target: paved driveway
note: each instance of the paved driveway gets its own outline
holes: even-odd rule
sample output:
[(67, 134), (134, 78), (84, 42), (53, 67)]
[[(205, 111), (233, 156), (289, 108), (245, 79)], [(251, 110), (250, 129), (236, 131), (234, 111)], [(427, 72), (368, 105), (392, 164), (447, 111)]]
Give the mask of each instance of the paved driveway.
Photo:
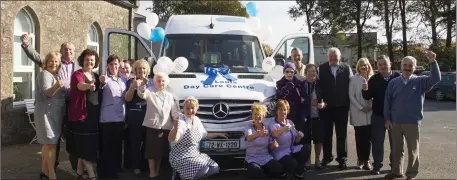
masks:
[[(426, 101), (424, 108), (424, 120), (421, 129), (420, 160), (421, 164), (418, 179), (456, 179), (456, 102), (446, 102)], [(21, 145), (5, 147), (1, 150), (2, 165), (1, 170), (2, 172), (1, 179), (38, 179), (38, 175), (40, 171), (40, 150), (41, 146), (36, 143), (31, 145)], [(338, 171), (336, 162), (333, 162), (331, 167), (325, 170), (318, 171), (310, 170), (306, 175), (306, 179), (383, 179), (384, 174), (376, 176), (371, 176), (368, 171), (357, 170), (352, 167), (356, 164), (356, 156), (353, 127), (349, 125), (348, 132), (349, 157), (348, 164), (351, 169), (344, 171)], [(246, 179), (242, 167), (241, 160), (237, 159), (223, 160), (225, 166), (220, 174), (212, 179)], [(57, 172), (59, 179), (71, 179), (73, 175), (67, 160), (68, 158), (62, 147), (62, 161)], [(128, 173), (122, 173), (120, 179), (144, 179), (133, 177)], [(388, 166), (384, 168), (382, 173), (387, 173), (389, 169)], [(386, 141), (386, 150), (385, 154), (388, 154), (388, 141)], [(386, 156), (384, 162), (389, 162)], [(405, 158), (405, 163), (407, 162), (407, 158)], [(406, 151), (404, 156), (407, 157)]]

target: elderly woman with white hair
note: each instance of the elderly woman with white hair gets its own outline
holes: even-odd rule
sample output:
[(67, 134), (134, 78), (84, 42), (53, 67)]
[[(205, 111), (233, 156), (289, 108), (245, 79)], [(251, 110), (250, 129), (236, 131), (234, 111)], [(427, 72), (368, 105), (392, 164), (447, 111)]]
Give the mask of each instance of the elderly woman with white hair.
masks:
[(127, 91), (124, 96), (126, 103), (126, 117), (125, 122), (127, 126), (126, 139), (124, 143), (124, 168), (129, 168), (133, 169), (134, 174), (138, 175), (141, 173), (141, 169), (147, 169), (145, 160), (142, 156), (144, 149), (145, 128), (143, 125), (143, 121), (145, 117), (146, 111), (146, 101), (138, 96), (138, 88), (141, 84), (147, 88), (153, 88), (153, 82), (148, 77), (150, 72), (150, 68), (149, 63), (145, 60), (136, 60), (133, 65), (133, 71), (135, 76), (127, 81), (126, 86)]
[(164, 158), (168, 157), (169, 150), (168, 135), (173, 125), (172, 118), (177, 119), (180, 112), (174, 101), (172, 94), (166, 91), (165, 89), (169, 82), (168, 75), (162, 72), (154, 74), (154, 87), (147, 88), (144, 84), (139, 83), (139, 87), (138, 96), (146, 101), (147, 105), (147, 109), (143, 124), (146, 128), (145, 151), (144, 157), (148, 159), (150, 175), (148, 176), (152, 179), (158, 178), (158, 173), (160, 172), (161, 162)]

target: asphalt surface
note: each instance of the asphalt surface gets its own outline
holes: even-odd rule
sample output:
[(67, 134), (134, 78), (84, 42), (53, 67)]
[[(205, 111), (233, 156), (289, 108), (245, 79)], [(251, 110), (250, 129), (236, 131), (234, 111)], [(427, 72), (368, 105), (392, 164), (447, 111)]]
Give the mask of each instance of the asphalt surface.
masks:
[[(421, 128), (420, 157), (420, 172), (416, 179), (456, 179), (456, 108), (456, 101), (441, 102), (433, 101), (426, 101), (424, 108), (424, 118)], [(1, 148), (1, 179), (39, 179), (39, 173), (41, 168), (40, 155), (41, 146), (38, 144), (30, 144), (5, 147)], [(349, 151), (348, 163), (349, 169), (344, 171), (337, 170), (337, 163), (333, 162), (329, 168), (319, 171), (311, 170), (306, 173), (305, 179), (317, 179), (321, 180), (328, 179), (383, 179), (384, 175), (389, 172), (390, 167), (385, 165), (380, 175), (374, 176), (367, 171), (355, 169), (356, 161), (356, 155), (353, 126), (348, 126), (348, 147)], [(242, 159), (227, 159), (219, 161), (222, 167), (221, 173), (209, 179), (236, 179), (238, 180), (247, 179), (243, 167)], [(63, 146), (61, 153), (62, 159), (57, 171), (57, 176), (61, 179), (75, 179), (74, 174), (70, 167), (67, 155)], [(147, 179), (145, 175), (138, 177), (134, 177), (130, 172), (125, 172), (120, 175), (122, 179)], [(385, 154), (389, 153), (389, 144), (386, 140), (385, 149)], [(405, 165), (407, 162), (407, 151), (405, 146)], [(386, 155), (384, 164), (388, 164), (388, 158)], [(336, 156), (336, 151), (334, 148), (334, 153)]]

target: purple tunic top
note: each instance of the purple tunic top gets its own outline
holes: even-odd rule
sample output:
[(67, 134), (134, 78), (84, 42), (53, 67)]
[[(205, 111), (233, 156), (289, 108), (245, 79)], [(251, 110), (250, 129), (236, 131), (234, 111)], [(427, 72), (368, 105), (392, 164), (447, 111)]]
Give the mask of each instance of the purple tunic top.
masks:
[(101, 87), (103, 90), (102, 95), (103, 93), (101, 112), (100, 123), (115, 122), (123, 122), (125, 118), (125, 104), (124, 95), (126, 91), (126, 81), (127, 81), (124, 77), (120, 77), (115, 80), (112, 75), (107, 75), (107, 79), (106, 84)]
[[(279, 160), (284, 156), (289, 155), (293, 154), (291, 153), (299, 152), (303, 146), (304, 145), (294, 145), (295, 137), (297, 133), (294, 123), (290, 120), (287, 120), (288, 122), (292, 127), (290, 131), (288, 132), (283, 133), (277, 138), (276, 139), (279, 145), (279, 147), (275, 149), (272, 153), (274, 159)], [(284, 125), (279, 123), (277, 120), (273, 120), (269, 126), (270, 131), (276, 130), (281, 128), (285, 126)]]
[(254, 141), (249, 142), (248, 143), (247, 138), (249, 135), (256, 134), (256, 128), (252, 125), (248, 125), (248, 126), (245, 130), (245, 138), (247, 142), (246, 156), (245, 158), (246, 162), (251, 163), (256, 163), (260, 165), (264, 165), (268, 163), (269, 161), (273, 159), (273, 157), (269, 152), (269, 146), (273, 141), (271, 134), (267, 127), (263, 128), (267, 130), (268, 134), (267, 136), (259, 137), (254, 140)]

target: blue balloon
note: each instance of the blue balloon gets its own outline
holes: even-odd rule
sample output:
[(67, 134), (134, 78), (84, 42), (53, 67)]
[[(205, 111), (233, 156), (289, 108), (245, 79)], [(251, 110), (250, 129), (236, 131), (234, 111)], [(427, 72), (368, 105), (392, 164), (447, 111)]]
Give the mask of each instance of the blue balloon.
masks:
[(149, 40), (153, 41), (154, 33), (153, 29), (151, 29), (150, 38)]
[(163, 28), (159, 27), (157, 27), (152, 30), (151, 39), (154, 42), (159, 42), (163, 40), (165, 36), (165, 32)]
[(252, 17), (256, 17), (257, 13), (257, 10), (255, 2), (250, 2), (246, 4), (246, 10), (249, 16)]

